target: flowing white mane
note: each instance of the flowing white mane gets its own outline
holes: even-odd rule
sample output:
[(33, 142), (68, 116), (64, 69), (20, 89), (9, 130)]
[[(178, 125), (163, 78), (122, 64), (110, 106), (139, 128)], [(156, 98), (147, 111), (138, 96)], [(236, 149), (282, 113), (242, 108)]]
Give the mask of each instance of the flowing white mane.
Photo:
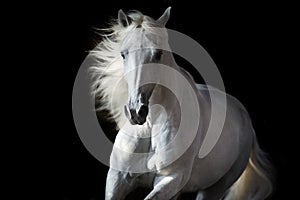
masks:
[(111, 27), (102, 30), (107, 33), (103, 34), (102, 33), (103, 39), (91, 53), (90, 55), (94, 57), (96, 61), (95, 65), (90, 67), (90, 71), (93, 81), (91, 92), (95, 97), (97, 106), (96, 110), (109, 110), (113, 118), (119, 126), (125, 121), (124, 108), (127, 98), (127, 85), (123, 78), (123, 61), (119, 51), (124, 37), (128, 32), (138, 28), (142, 28), (151, 31), (151, 28), (158, 26), (153, 19), (137, 11), (128, 13), (128, 17), (133, 21), (129, 26), (125, 27), (119, 24), (117, 20), (112, 20)]

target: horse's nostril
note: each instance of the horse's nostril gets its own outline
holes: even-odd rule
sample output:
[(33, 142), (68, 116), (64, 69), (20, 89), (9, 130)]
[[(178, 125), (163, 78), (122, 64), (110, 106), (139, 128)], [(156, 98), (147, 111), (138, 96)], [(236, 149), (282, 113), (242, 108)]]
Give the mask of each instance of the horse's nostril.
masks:
[(145, 117), (148, 115), (148, 111), (149, 111), (148, 107), (144, 105), (142, 105), (139, 110), (138, 112), (138, 116)]

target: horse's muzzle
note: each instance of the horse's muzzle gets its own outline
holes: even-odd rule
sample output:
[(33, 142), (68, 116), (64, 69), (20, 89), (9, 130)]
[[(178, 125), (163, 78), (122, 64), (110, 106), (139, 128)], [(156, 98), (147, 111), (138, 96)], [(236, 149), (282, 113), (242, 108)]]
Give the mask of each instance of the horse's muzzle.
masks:
[(145, 123), (146, 121), (147, 116), (149, 111), (148, 106), (144, 105), (142, 105), (137, 109), (129, 108), (129, 106), (127, 105), (124, 106), (125, 114), (126, 116), (132, 125), (137, 125), (135, 124), (141, 125)]

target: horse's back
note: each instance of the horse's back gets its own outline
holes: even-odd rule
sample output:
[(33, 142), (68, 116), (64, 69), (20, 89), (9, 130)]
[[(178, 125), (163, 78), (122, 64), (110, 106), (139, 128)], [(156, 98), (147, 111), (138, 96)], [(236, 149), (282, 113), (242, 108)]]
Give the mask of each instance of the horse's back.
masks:
[(230, 123), (235, 123), (236, 126), (240, 126), (242, 122), (246, 122), (250, 123), (250, 124), (247, 125), (251, 125), (251, 120), (246, 109), (240, 101), (231, 95), (228, 94), (214, 87), (201, 84), (196, 84), (198, 91), (205, 101), (208, 102), (209, 106), (212, 106), (211, 103), (211, 93), (213, 96), (214, 100), (214, 104), (213, 106), (216, 106), (217, 113), (219, 109), (226, 109), (226, 121), (227, 123), (232, 122)]

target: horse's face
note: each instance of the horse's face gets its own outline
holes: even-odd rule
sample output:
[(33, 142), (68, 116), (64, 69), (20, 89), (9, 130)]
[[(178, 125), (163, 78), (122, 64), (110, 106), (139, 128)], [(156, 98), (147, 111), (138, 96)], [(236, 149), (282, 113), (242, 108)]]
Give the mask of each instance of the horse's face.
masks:
[[(142, 27), (133, 29), (126, 34), (121, 47), (121, 55), (123, 59), (124, 67), (125, 79), (128, 85), (128, 102), (124, 107), (126, 116), (131, 124), (137, 124), (141, 125), (145, 123), (149, 109), (149, 100), (157, 82), (159, 81), (159, 72), (155, 71), (153, 67), (151, 68), (155, 63), (165, 63), (164, 61), (165, 57), (163, 49), (168, 49), (168, 43), (167, 32), (164, 26), (158, 26), (161, 24), (157, 24), (157, 28), (152, 28), (148, 29)], [(125, 26), (128, 21), (124, 13), (123, 19), (125, 16)], [(119, 20), (120, 18), (120, 12), (119, 14)]]

